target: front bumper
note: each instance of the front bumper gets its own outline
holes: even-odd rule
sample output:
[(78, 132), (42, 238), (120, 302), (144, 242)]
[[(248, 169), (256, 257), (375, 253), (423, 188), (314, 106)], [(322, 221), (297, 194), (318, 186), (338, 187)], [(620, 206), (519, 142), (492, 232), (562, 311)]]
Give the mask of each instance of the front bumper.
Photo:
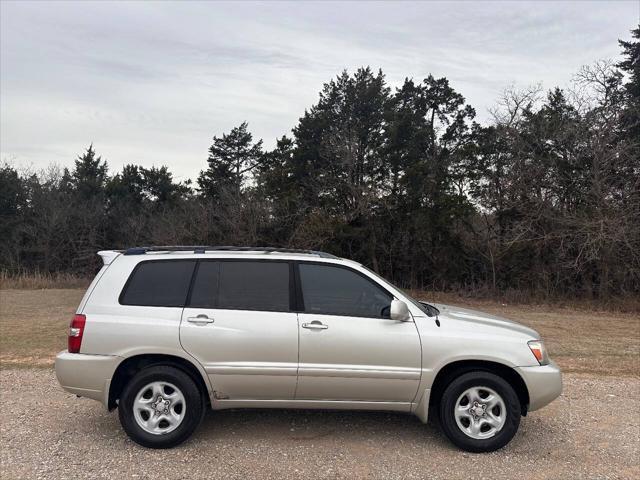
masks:
[(549, 365), (526, 367), (517, 367), (516, 369), (520, 374), (526, 384), (529, 394), (529, 406), (528, 411), (533, 411), (543, 407), (550, 403), (562, 393), (562, 380), (561, 371), (552, 360)]
[(97, 400), (107, 407), (111, 379), (118, 365), (122, 361), (122, 357), (101, 355), (77, 354), (62, 351), (56, 356), (55, 365), (56, 376), (63, 389), (73, 394)]

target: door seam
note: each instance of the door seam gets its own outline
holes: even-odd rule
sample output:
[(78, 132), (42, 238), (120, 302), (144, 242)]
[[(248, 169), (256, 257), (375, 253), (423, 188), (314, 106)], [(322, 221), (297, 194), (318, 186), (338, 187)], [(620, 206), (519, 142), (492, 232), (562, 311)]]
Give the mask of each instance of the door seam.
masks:
[(293, 398), (294, 401), (297, 397), (297, 392), (299, 379), (300, 369), (300, 322), (299, 313), (296, 313), (297, 340), (297, 357), (296, 376), (296, 380)]

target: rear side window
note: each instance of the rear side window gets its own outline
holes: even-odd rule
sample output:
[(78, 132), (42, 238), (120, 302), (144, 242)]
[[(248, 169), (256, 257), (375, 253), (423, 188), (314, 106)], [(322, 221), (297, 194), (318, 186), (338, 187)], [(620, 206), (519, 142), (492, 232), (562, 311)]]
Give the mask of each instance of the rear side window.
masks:
[(392, 299), (391, 295), (375, 283), (356, 272), (349, 269), (325, 265), (300, 263), (299, 268), (301, 285), (304, 302), (305, 312), (309, 313), (377, 318), (388, 318), (389, 309)]
[(196, 261), (146, 261), (138, 264), (129, 278), (120, 297), (120, 303), (124, 305), (173, 307), (181, 307), (185, 305), (191, 279)]
[(195, 279), (189, 307), (200, 308), (211, 308), (245, 310), (276, 311), (290, 311), (290, 268), (288, 263), (268, 261), (230, 261), (226, 262), (201, 262)]
[(198, 266), (189, 304), (190, 307), (201, 308), (215, 308), (218, 294), (220, 267), (220, 262), (202, 261)]

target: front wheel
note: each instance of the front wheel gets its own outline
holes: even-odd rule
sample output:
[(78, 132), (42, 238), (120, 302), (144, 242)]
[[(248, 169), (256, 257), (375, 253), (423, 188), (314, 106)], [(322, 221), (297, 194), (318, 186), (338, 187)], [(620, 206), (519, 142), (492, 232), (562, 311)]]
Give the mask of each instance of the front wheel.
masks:
[(444, 391), (440, 404), (440, 416), (442, 428), (449, 439), (461, 449), (472, 452), (490, 452), (503, 447), (513, 438), (518, 429), (521, 415), (520, 402), (513, 388), (502, 378), (492, 373), (483, 371), (474, 371), (462, 375), (453, 380)]
[(189, 375), (174, 367), (166, 366), (152, 366), (138, 372), (125, 387), (118, 406), (120, 422), (123, 428), (130, 438), (140, 445), (151, 448), (170, 448), (183, 442), (192, 434), (199, 424), (204, 414), (204, 401), (198, 387)]

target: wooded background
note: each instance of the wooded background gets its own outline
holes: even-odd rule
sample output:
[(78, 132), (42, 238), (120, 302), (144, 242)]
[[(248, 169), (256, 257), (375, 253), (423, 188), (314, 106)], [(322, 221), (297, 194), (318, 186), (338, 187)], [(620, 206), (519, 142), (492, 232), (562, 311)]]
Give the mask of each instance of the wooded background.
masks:
[(408, 79), (396, 90), (387, 86), (383, 72), (360, 67), (353, 75), (345, 71), (323, 86), (318, 102), (303, 113), (291, 136), (282, 136), (273, 150), (265, 150), (261, 140), (254, 141), (246, 122), (214, 138), (197, 180), (177, 183), (167, 166), (146, 168), (132, 164), (113, 174), (92, 146), (76, 159), (73, 170), (52, 166), (41, 172), (28, 172), (6, 162), (0, 166), (0, 268), (5, 274), (63, 272), (91, 275), (99, 265), (96, 250), (141, 245), (266, 245), (318, 249), (359, 261), (401, 286), (414, 289), (504, 291), (510, 289), (546, 296), (603, 297), (640, 294), (640, 27), (632, 31), (632, 40), (620, 42), (623, 62), (600, 61), (577, 72), (571, 87), (543, 92), (538, 86), (523, 90), (507, 89), (492, 113), (492, 120), (483, 125), (475, 121), (475, 111), (445, 78)]

